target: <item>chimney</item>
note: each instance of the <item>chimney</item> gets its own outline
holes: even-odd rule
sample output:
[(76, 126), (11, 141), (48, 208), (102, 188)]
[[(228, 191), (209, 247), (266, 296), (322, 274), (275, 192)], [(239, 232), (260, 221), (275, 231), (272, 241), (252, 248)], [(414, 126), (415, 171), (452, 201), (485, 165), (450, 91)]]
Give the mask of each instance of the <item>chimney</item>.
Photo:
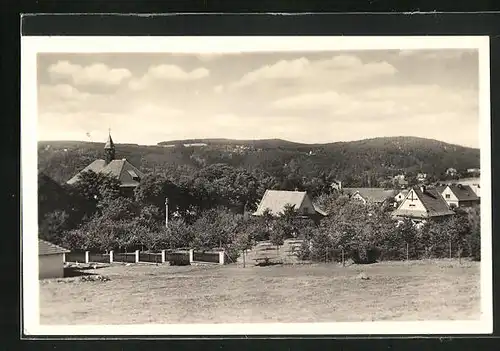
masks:
[(342, 190), (342, 182), (340, 181), (338, 181), (338, 186), (339, 190)]
[(420, 185), (420, 189), (422, 193), (424, 193), (426, 189), (425, 185)]

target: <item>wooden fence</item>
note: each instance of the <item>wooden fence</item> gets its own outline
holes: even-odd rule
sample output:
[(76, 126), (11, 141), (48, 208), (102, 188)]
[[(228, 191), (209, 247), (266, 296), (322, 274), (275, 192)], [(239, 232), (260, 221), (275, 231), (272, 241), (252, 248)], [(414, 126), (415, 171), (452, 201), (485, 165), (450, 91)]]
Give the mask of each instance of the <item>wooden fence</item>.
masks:
[(172, 265), (189, 265), (195, 263), (225, 264), (225, 251), (197, 251), (191, 249), (189, 250), (163, 250), (160, 252), (141, 252), (138, 250), (134, 252), (117, 252), (111, 251), (107, 253), (98, 253), (87, 251), (82, 251), (72, 252), (64, 254), (64, 262), (93, 263), (152, 263), (161, 264), (168, 263)]
[(193, 254), (193, 261), (200, 262), (202, 262), (219, 263), (220, 257), (220, 256), (219, 252), (212, 252), (198, 251), (194, 251)]

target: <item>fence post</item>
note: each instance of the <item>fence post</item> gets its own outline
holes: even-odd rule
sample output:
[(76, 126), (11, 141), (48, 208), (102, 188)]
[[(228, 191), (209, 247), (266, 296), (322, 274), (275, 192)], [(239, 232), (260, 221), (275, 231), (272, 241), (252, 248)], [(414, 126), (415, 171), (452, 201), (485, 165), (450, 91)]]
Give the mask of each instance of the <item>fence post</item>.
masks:
[(219, 264), (224, 265), (225, 263), (225, 251), (219, 251)]
[(66, 253), (63, 253), (63, 263), (66, 263)]
[(409, 245), (410, 244), (406, 243), (406, 261), (409, 261)]
[(190, 249), (189, 252), (189, 261), (191, 265), (194, 261), (194, 249)]
[(138, 263), (139, 261), (139, 252), (141, 251), (137, 250), (135, 252), (135, 263)]
[(88, 264), (89, 262), (89, 251), (85, 251), (85, 263)]
[(342, 247), (342, 264), (344, 268), (345, 266), (345, 261), (344, 250)]
[(165, 263), (165, 258), (166, 258), (165, 254), (165, 250), (161, 250), (161, 262), (162, 264)]
[(109, 253), (109, 262), (112, 263), (113, 263), (113, 257), (114, 259), (113, 255), (114, 251), (112, 249)]

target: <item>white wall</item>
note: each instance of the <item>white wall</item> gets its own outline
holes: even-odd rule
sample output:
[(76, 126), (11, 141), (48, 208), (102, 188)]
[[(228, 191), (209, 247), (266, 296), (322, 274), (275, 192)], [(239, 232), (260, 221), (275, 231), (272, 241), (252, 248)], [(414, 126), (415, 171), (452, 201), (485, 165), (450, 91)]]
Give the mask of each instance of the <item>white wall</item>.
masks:
[(395, 201), (400, 202), (398, 201), (402, 201), (405, 197), (406, 196), (402, 193), (400, 193), (395, 196)]
[(63, 254), (54, 254), (52, 255), (43, 255), (39, 256), (39, 279), (52, 278), (60, 278), (64, 276), (64, 271)]
[(447, 202), (449, 206), (454, 205), (458, 207), (459, 206), (459, 202), (457, 197), (454, 194), (449, 187), (446, 187), (441, 194), (445, 201)]

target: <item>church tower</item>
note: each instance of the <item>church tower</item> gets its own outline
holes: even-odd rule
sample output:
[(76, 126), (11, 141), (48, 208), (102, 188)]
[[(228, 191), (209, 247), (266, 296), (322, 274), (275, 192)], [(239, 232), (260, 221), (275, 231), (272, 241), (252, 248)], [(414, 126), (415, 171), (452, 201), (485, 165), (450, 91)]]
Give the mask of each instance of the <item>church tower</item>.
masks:
[(109, 134), (108, 139), (104, 147), (105, 155), (105, 163), (108, 164), (115, 159), (115, 146), (111, 136), (110, 131)]

